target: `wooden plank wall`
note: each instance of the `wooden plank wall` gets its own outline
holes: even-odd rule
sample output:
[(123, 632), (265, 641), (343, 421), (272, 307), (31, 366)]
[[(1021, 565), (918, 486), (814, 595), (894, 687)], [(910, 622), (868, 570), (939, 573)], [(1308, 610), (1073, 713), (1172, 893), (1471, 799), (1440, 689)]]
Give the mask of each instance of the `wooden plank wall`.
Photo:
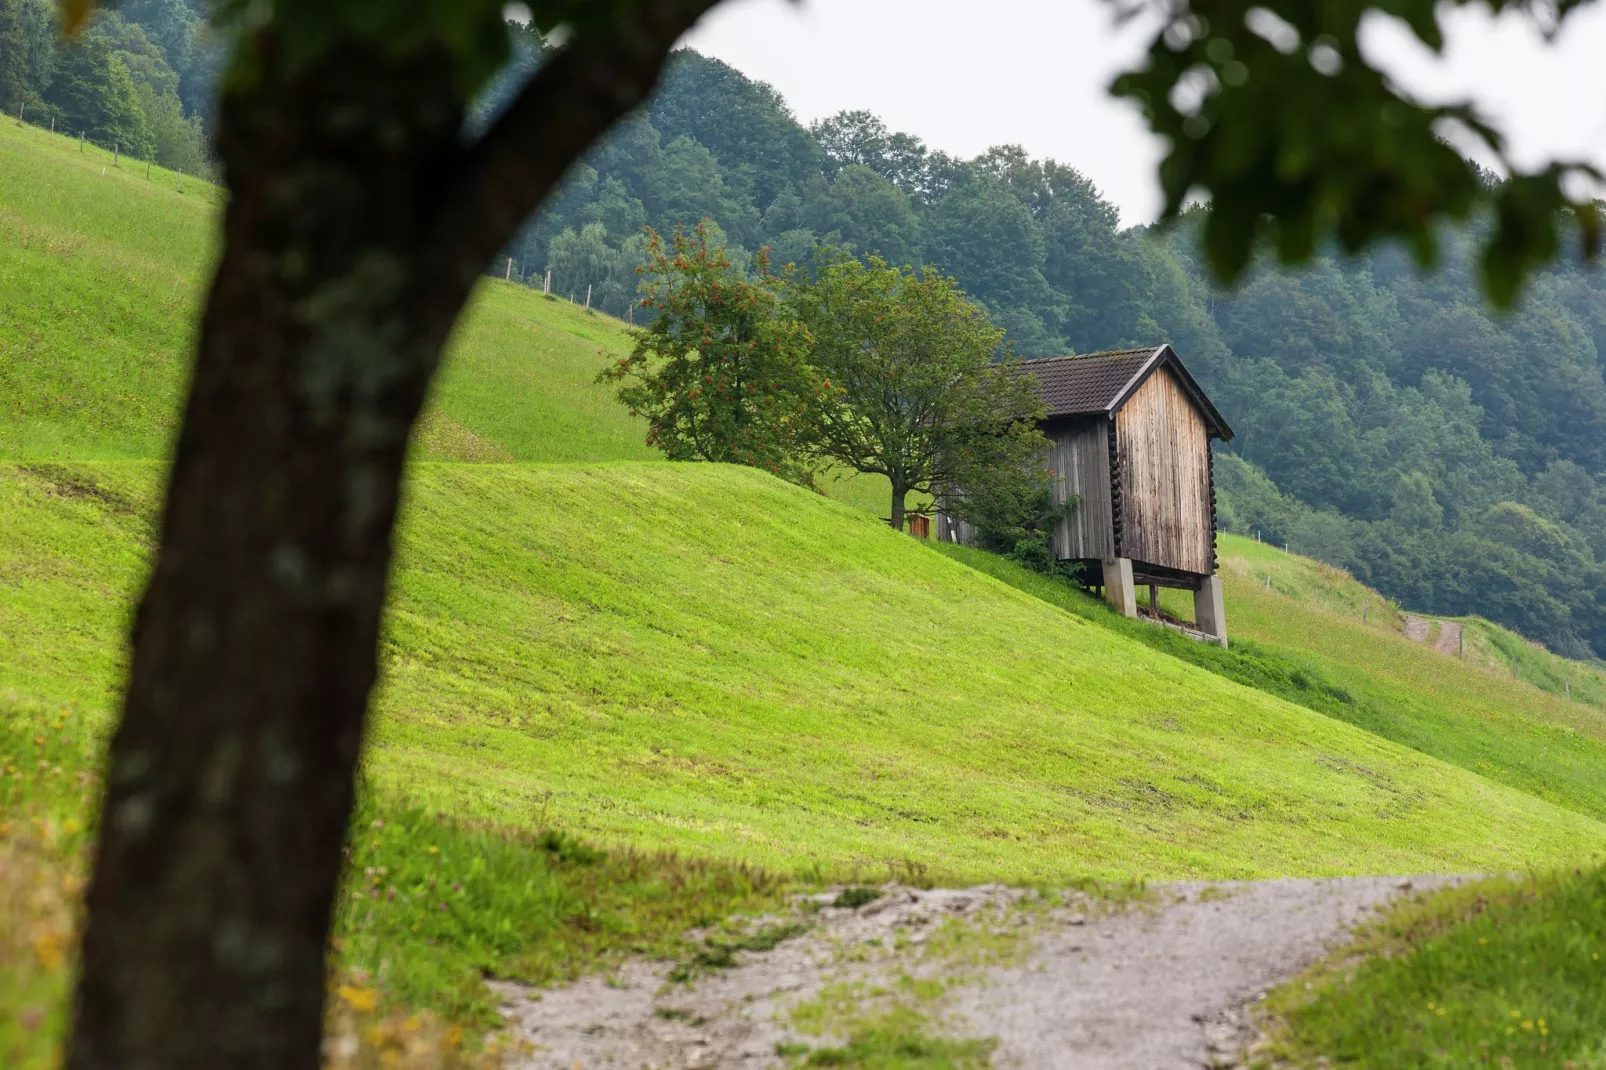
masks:
[(977, 531), (974, 526), (967, 522), (939, 511), (936, 515), (936, 538), (940, 541), (969, 546), (974, 545), (977, 538)]
[(1213, 572), (1214, 529), (1209, 438), (1203, 418), (1168, 370), (1162, 368), (1150, 377), (1116, 414), (1117, 460), (1121, 481), (1121, 555), (1134, 560), (1204, 575)]
[(1047, 465), (1053, 474), (1053, 500), (1056, 505), (1063, 504), (1071, 493), (1080, 496), (1080, 503), (1068, 519), (1056, 523), (1053, 540), (1054, 555), (1062, 560), (1086, 559), (1107, 560), (1114, 557), (1111, 490), (1106, 419), (1099, 418), (1051, 425), (1044, 431), (1052, 444)]

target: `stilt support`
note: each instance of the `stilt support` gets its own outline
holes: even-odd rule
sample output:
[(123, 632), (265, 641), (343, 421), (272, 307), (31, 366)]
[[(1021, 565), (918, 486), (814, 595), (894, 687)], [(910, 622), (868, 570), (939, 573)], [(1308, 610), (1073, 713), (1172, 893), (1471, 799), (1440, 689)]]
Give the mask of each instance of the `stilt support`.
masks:
[(1106, 599), (1125, 616), (1129, 618), (1137, 618), (1137, 608), (1132, 563), (1130, 559), (1119, 558), (1102, 562)]
[(1199, 631), (1214, 638), (1224, 650), (1228, 645), (1222, 583), (1219, 576), (1211, 575), (1203, 580), (1195, 593), (1195, 620)]

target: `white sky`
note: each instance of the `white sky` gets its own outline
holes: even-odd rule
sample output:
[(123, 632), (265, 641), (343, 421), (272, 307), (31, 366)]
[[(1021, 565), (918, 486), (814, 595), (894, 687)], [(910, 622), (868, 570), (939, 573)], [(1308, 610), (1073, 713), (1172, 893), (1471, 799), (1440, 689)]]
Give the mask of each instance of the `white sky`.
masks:
[[(1151, 221), (1160, 206), (1154, 172), (1162, 147), (1145, 129), (1136, 111), (1104, 92), (1111, 78), (1141, 55), (1147, 37), (1143, 26), (1114, 29), (1110, 5), (1092, 0), (728, 0), (688, 37), (686, 43), (778, 88), (804, 123), (848, 108), (876, 112), (891, 128), (916, 134), (934, 148), (969, 157), (997, 143), (1020, 143), (1034, 156), (1058, 158), (1091, 178), (1131, 224)], [(1377, 19), (1362, 40), (1370, 56), (1407, 88), (1433, 101), (1472, 98), (1507, 134), (1519, 166), (1536, 166), (1555, 157), (1587, 158), (1606, 171), (1606, 0), (1571, 16), (1555, 43), (1547, 44), (1525, 19), (1512, 14), (1497, 20), (1483, 6), (1450, 13), (1446, 25), (1449, 44), (1442, 60), (1415, 43), (1406, 31)]]

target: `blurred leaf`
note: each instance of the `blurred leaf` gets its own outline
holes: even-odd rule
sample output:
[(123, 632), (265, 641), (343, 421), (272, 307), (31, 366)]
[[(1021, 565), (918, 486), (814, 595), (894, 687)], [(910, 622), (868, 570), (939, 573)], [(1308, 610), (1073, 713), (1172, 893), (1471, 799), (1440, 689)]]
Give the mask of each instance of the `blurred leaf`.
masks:
[[(1466, 104), (1428, 105), (1404, 96), (1365, 59), (1357, 40), (1363, 16), (1380, 13), (1399, 19), (1431, 49), (1442, 47), (1434, 0), (1188, 0), (1166, 8), (1166, 24), (1156, 33), (1142, 67), (1117, 77), (1111, 91), (1138, 103), (1153, 130), (1170, 143), (1160, 169), (1166, 219), (1176, 218), (1191, 200), (1206, 200), (1205, 254), (1219, 280), (1230, 283), (1240, 277), (1258, 251), (1271, 247), (1283, 261), (1303, 261), (1331, 243), (1351, 252), (1390, 238), (1407, 244), (1423, 266), (1436, 260), (1438, 227), (1488, 212), (1496, 224), (1484, 252), (1483, 284), (1491, 301), (1509, 306), (1532, 270), (1556, 255), (1558, 226), (1569, 211), (1576, 221), (1583, 255), (1593, 258), (1601, 239), (1598, 210), (1565, 194), (1568, 178), (1594, 173), (1583, 165), (1560, 162), (1528, 175), (1511, 166), (1501, 133)], [(1502, 183), (1444, 140), (1449, 126), (1482, 147), (1514, 177)], [(1523, 0), (1496, 0), (1493, 8), (1525, 11), (1544, 28), (1585, 0), (1565, 0), (1544, 10)]]
[(74, 36), (83, 28), (95, 6), (95, 0), (61, 0), (61, 13), (62, 31), (65, 36)]

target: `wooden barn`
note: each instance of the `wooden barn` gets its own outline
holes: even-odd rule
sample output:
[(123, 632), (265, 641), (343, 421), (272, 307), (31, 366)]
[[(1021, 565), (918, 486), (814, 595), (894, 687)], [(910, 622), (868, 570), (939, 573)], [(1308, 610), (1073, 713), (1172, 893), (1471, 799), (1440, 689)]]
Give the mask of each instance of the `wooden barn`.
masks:
[[(1230, 440), (1234, 434), (1169, 345), (1155, 347), (1024, 361), (1019, 373), (1034, 375), (1048, 409), (1042, 429), (1052, 443), (1050, 460), (1056, 504), (1076, 494), (1079, 504), (1054, 528), (1053, 547), (1058, 559), (1083, 562), (1088, 585), (1103, 588), (1106, 597), (1128, 616), (1137, 617), (1136, 588), (1148, 585), (1152, 608), (1161, 586), (1194, 591), (1197, 629), (1226, 646), (1225, 616), (1215, 554), (1215, 498), (1210, 439)], [(937, 538), (958, 542), (969, 541), (968, 525), (939, 513)]]

